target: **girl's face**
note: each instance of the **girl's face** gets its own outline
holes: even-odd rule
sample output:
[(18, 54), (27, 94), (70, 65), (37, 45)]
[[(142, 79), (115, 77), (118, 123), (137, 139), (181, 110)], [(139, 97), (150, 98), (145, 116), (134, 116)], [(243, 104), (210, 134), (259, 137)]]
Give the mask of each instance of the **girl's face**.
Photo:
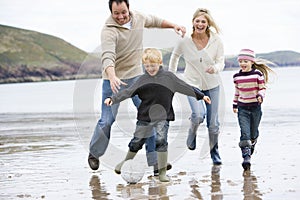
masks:
[(238, 61), (239, 63), (240, 69), (241, 67), (242, 72), (247, 72), (251, 71), (253, 63), (252, 61), (242, 59)]
[(129, 10), (125, 2), (123, 0), (123, 2), (118, 4), (115, 2), (112, 3), (112, 17), (119, 25), (123, 25), (129, 22), (130, 19)]
[(158, 73), (160, 66), (160, 64), (158, 63), (153, 63), (148, 62), (144, 63), (144, 65), (145, 69), (150, 76), (154, 76)]
[(206, 30), (208, 26), (208, 22), (204, 15), (199, 15), (201, 16), (196, 17), (193, 21), (194, 32), (197, 33), (205, 33)]

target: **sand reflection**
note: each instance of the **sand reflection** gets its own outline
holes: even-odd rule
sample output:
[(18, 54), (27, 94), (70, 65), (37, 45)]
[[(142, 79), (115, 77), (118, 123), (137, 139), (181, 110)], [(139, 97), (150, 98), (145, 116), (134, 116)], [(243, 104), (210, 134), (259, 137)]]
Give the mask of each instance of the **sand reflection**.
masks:
[(244, 200), (260, 200), (262, 199), (262, 195), (259, 190), (258, 187), (257, 183), (257, 179), (255, 175), (250, 171), (244, 171), (243, 173), (244, 181), (243, 190), (244, 196)]

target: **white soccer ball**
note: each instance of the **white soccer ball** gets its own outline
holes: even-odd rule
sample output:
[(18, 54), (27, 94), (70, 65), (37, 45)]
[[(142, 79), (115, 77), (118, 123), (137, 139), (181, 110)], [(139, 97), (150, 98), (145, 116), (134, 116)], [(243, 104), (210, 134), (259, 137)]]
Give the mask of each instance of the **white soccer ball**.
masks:
[(145, 172), (144, 167), (144, 166), (135, 160), (131, 160), (133, 159), (126, 161), (123, 165), (121, 169), (121, 175), (122, 177), (127, 183), (132, 184), (138, 183), (143, 177)]

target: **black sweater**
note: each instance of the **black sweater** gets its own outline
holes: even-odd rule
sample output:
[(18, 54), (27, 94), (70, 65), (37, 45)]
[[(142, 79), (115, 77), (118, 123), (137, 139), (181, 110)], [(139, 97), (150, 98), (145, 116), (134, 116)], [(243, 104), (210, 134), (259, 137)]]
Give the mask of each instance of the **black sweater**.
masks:
[(125, 89), (111, 97), (113, 103), (118, 103), (128, 98), (132, 97), (136, 95), (141, 99), (141, 103), (138, 109), (137, 119), (143, 121), (152, 122), (150, 121), (164, 120), (173, 121), (175, 120), (175, 116), (172, 104), (173, 97), (175, 92), (178, 92), (185, 95), (194, 97), (198, 100), (203, 99), (204, 95), (199, 89), (191, 86), (180, 79), (176, 75), (171, 72), (163, 70), (161, 66), (160, 69), (155, 76), (151, 76), (146, 72), (132, 85), (129, 88)]

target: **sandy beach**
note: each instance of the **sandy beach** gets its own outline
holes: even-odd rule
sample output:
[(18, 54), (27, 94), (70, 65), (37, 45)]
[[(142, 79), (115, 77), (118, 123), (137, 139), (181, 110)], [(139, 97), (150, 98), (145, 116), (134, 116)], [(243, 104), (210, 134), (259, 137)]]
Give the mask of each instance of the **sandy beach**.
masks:
[[(299, 130), (300, 109), (297, 105), (279, 100), (281, 90), (274, 87), (270, 93), (269, 98), (277, 99), (278, 102), (266, 102), (260, 130), (259, 140), (252, 158), (251, 171), (245, 173), (241, 165), (242, 160), (240, 149), (238, 148), (239, 132), (235, 115), (230, 110), (230, 99), (225, 103), (229, 108), (225, 110), (222, 122), (219, 148), (223, 163), (221, 166), (213, 166), (206, 145), (207, 134), (205, 125), (201, 125), (197, 137), (197, 148), (193, 151), (187, 150), (185, 143), (188, 128), (187, 109), (177, 115), (177, 121), (171, 123), (169, 135), (169, 143), (170, 161), (173, 167), (168, 173), (171, 179), (170, 183), (160, 183), (157, 178), (152, 176), (152, 169), (147, 167), (144, 177), (139, 183), (130, 185), (125, 182), (120, 175), (115, 174), (113, 170), (114, 164), (120, 161), (124, 156), (127, 150), (127, 145), (131, 136), (127, 134), (134, 128), (123, 115), (128, 115), (128, 110), (121, 110), (116, 123), (113, 128), (111, 142), (105, 156), (101, 160), (101, 165), (98, 171), (92, 171), (87, 164), (88, 148), (88, 143), (97, 118), (97, 114), (87, 115), (70, 112), (0, 112), (0, 199), (6, 200), (17, 199), (71, 199), (75, 200), (90, 199), (183, 199), (187, 200), (192, 199), (234, 200), (247, 199), (251, 200), (268, 199), (284, 199), (295, 200), (300, 198), (300, 177), (299, 168), (300, 164), (298, 153), (300, 151)], [(139, 152), (140, 159), (145, 159), (145, 150)], [(133, 112), (130, 121), (134, 124), (136, 116)], [(286, 93), (290, 92), (291, 88)]]

